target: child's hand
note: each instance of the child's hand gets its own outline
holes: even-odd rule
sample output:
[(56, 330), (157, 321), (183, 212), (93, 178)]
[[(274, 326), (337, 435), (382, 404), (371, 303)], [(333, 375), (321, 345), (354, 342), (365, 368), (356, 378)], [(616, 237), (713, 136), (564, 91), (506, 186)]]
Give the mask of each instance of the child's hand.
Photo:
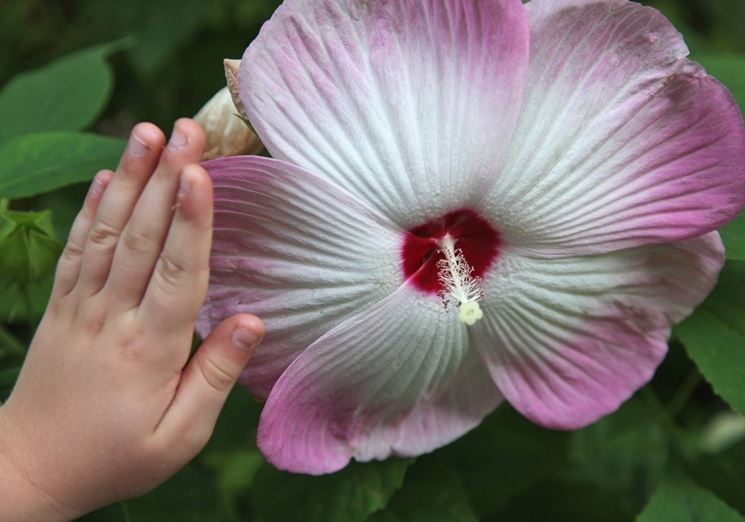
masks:
[(204, 145), (204, 134), (193, 120), (179, 120), (165, 150), (163, 133), (150, 123), (137, 125), (116, 173), (100, 171), (71, 230), (69, 242), (59, 262), (52, 296), (16, 386), (8, 402), (0, 408), (0, 520), (67, 520), (114, 501), (145, 493), (176, 472), (199, 452), (210, 436), (225, 398), (263, 334), (263, 324), (254, 316), (234, 316), (217, 327), (189, 362), (194, 322), (207, 290), (212, 217), (212, 193), (209, 175), (198, 165)]

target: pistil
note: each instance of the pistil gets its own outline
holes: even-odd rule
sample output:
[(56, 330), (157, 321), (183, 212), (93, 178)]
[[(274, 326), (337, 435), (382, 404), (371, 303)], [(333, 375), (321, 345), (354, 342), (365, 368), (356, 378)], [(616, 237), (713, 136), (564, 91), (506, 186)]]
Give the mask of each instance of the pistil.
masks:
[(437, 243), (438, 247), (444, 258), (437, 263), (438, 276), (442, 289), (440, 293), (446, 307), (454, 303), (458, 308), (458, 319), (467, 325), (472, 326), (483, 317), (483, 312), (478, 302), (483, 298), (483, 291), (480, 284), (480, 280), (472, 275), (474, 269), (468, 263), (461, 250), (455, 248), (455, 240), (450, 234), (446, 234)]

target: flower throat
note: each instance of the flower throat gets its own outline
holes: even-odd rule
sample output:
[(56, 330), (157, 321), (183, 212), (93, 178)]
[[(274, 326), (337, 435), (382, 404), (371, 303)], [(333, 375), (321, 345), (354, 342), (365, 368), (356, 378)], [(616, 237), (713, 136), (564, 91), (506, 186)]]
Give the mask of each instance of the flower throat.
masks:
[(442, 297), (445, 306), (457, 305), (459, 320), (471, 326), (483, 316), (478, 301), (484, 296), (479, 282), (496, 260), (501, 242), (499, 234), (486, 220), (469, 208), (452, 212), (408, 230), (401, 251), (404, 277), (420, 291)]

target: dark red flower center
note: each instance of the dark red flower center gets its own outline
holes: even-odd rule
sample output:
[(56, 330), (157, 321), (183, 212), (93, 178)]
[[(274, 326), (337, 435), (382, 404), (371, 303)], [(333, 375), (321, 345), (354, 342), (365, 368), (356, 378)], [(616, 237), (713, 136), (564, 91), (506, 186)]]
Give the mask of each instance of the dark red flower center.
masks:
[(426, 293), (437, 294), (442, 290), (438, 275), (438, 262), (445, 257), (438, 248), (438, 243), (447, 233), (455, 240), (455, 249), (460, 249), (469, 265), (473, 268), (473, 277), (482, 277), (497, 258), (501, 241), (499, 234), (486, 220), (470, 209), (454, 211), (408, 230), (402, 248), (402, 263), (405, 280), (410, 278), (414, 286)]

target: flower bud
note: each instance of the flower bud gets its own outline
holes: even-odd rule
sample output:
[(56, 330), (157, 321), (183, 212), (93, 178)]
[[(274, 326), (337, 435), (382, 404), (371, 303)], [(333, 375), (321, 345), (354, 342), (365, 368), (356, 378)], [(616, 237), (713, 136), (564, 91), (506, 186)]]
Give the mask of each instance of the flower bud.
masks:
[(0, 288), (10, 284), (26, 285), (37, 282), (43, 278), (53, 270), (62, 247), (56, 238), (52, 224), (50, 211), (34, 212), (26, 212), (5, 210), (5, 205), (0, 202)]
[(198, 112), (194, 119), (203, 129), (206, 135), (205, 151), (203, 156), (204, 160), (212, 159), (220, 157), (247, 154), (254, 154), (260, 151), (263, 147), (258, 138), (246, 122), (242, 113), (235, 105), (229, 87), (224, 87)]
[(225, 59), (223, 62), (225, 75), (227, 86), (233, 101), (240, 115), (246, 120), (248, 119), (244, 108), (240, 98), (240, 90), (238, 78), (238, 73), (241, 60), (233, 59)]

